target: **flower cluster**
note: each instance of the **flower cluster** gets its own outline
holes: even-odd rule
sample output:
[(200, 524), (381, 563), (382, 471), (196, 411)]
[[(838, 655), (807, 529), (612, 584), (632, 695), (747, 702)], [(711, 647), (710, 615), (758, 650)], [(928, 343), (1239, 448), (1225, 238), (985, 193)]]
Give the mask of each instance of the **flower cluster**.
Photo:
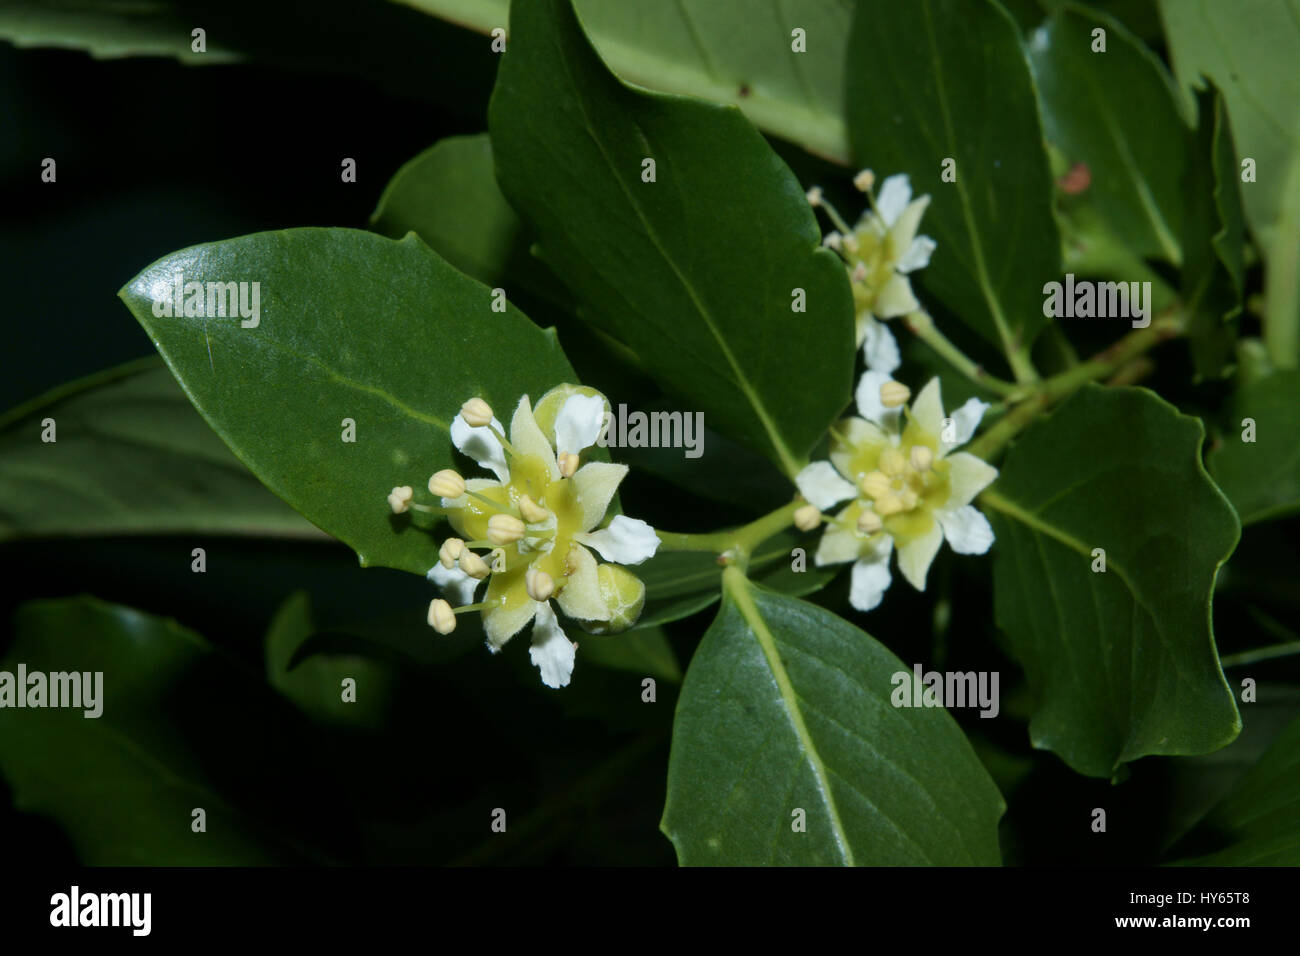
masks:
[[(530, 656), (547, 687), (564, 687), (570, 682), (577, 646), (563, 631), (551, 603), (590, 634), (617, 633), (634, 625), (645, 602), (645, 585), (622, 565), (636, 565), (655, 555), (659, 537), (646, 522), (620, 515), (605, 523), (606, 514), (628, 467), (599, 461), (582, 462), (583, 453), (597, 442), (608, 407), (605, 397), (592, 389), (563, 384), (544, 395), (534, 411), (527, 395), (521, 398), (511, 420), (508, 440), (489, 406), (480, 397), (466, 401), (449, 429), (455, 446), (496, 478), (465, 478), (450, 468), (432, 475), (428, 484), (457, 535), (441, 543), (439, 560), (426, 575), (446, 596), (430, 602), (429, 624), (440, 633), (451, 633), (458, 613), (480, 610), (488, 648), (494, 653), (531, 622), (533, 626)], [(388, 496), (395, 513), (411, 508), (412, 488), (402, 486)], [(472, 603), (479, 583), (489, 581), (482, 602)], [(598, 563), (592, 549), (609, 563)]]
[(909, 389), (880, 371), (869, 370), (863, 374), (855, 396), (860, 417), (849, 417), (832, 429), (830, 460), (810, 463), (795, 479), (801, 494), (821, 512), (845, 501), (851, 502), (829, 520), (815, 557), (818, 566), (854, 561), (849, 602), (863, 612), (878, 606), (891, 583), (890, 556), (897, 549), (899, 571), (917, 590), (924, 590), (929, 567), (945, 538), (957, 554), (985, 554), (995, 539), (987, 519), (969, 503), (996, 478), (998, 470), (972, 454), (953, 451), (972, 437), (988, 405), (974, 398), (945, 418), (937, 376), (912, 401)]
[(865, 169), (854, 178), (855, 185), (868, 196), (869, 207), (854, 228), (849, 227), (816, 187), (807, 196), (813, 207), (823, 207), (838, 228), (825, 236), (824, 244), (836, 250), (844, 260), (849, 271), (855, 301), (857, 337), (868, 369), (892, 374), (902, 361), (895, 338), (882, 321), (919, 311), (921, 307), (912, 290), (908, 274), (927, 265), (937, 244), (931, 238), (917, 233), (920, 220), (930, 201), (928, 194), (913, 200), (910, 180), (904, 173), (886, 178), (877, 197), (873, 192), (874, 174)]

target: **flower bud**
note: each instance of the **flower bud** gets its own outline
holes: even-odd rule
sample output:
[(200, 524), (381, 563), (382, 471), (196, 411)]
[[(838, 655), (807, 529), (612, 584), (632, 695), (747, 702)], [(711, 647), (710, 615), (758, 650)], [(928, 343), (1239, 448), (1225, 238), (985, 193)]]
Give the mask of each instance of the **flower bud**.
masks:
[(493, 418), (493, 412), (490, 406), (482, 399), (477, 396), (466, 401), (460, 409), (460, 416), (469, 426), (480, 427), (489, 425)]
[(406, 512), (409, 508), (413, 495), (413, 489), (409, 486), (401, 486), (393, 488), (387, 498), (389, 504), (394, 514), (401, 514)]
[(808, 504), (797, 509), (792, 516), (795, 527), (802, 531), (810, 531), (818, 527), (821, 522), (821, 514), (815, 505)]
[(901, 383), (894, 381), (889, 381), (882, 385), (880, 391), (881, 402), (887, 408), (895, 408), (904, 405), (910, 398), (910, 389)]
[(470, 577), (481, 580), (487, 577), (489, 573), (489, 566), (475, 553), (466, 546), (459, 555), (458, 562), (460, 569)]
[(428, 612), (428, 623), (439, 634), (446, 635), (454, 632), (456, 625), (456, 619), (452, 608), (446, 600), (439, 598), (431, 601)]
[(639, 578), (621, 566), (610, 564), (601, 564), (596, 570), (601, 596), (610, 611), (609, 620), (580, 622), (587, 632), (598, 635), (622, 633), (634, 625), (640, 616), (645, 603), (646, 586)]
[(891, 492), (892, 486), (890, 478), (882, 471), (877, 470), (866, 475), (861, 482), (861, 490), (868, 498), (877, 499)]
[(465, 481), (459, 473), (451, 469), (443, 469), (431, 476), (428, 482), (428, 488), (431, 493), (442, 498), (454, 499), (459, 497), (465, 493), (466, 485)]
[(880, 517), (875, 511), (868, 510), (862, 512), (857, 521), (857, 530), (864, 534), (874, 534), (882, 529), (883, 523)]
[(537, 504), (529, 495), (525, 494), (519, 498), (518, 506), (524, 521), (530, 524), (544, 522), (550, 514), (548, 510)]
[(449, 570), (454, 566), (465, 548), (465, 541), (455, 537), (446, 539), (439, 550), (439, 560), (443, 567)]
[(910, 463), (913, 469), (922, 473), (928, 471), (931, 467), (934, 461), (934, 456), (932, 451), (928, 447), (921, 445), (912, 447), (910, 455)]
[(545, 571), (537, 568), (530, 568), (525, 575), (525, 586), (528, 595), (532, 600), (542, 602), (547, 601), (555, 592), (555, 582), (551, 575)]
[(487, 538), (493, 545), (504, 545), (514, 543), (522, 538), (526, 529), (523, 521), (512, 515), (499, 513), (491, 516), (488, 522), (487, 533)]

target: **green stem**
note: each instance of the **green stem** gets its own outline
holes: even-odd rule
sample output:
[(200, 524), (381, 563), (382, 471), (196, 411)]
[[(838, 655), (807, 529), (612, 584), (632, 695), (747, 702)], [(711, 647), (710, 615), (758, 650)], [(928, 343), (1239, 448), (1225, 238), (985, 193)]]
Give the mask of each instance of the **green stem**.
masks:
[(992, 375), (966, 355), (936, 328), (931, 317), (926, 312), (915, 312), (903, 317), (905, 326), (959, 372), (970, 380), (1006, 398), (1019, 395), (1024, 391), (1020, 386)]
[(792, 524), (795, 511), (806, 503), (800, 500), (795, 500), (741, 527), (705, 534), (693, 534), (656, 531), (661, 543), (661, 551), (700, 551), (733, 555), (735, 561), (743, 566), (756, 548), (764, 542)]

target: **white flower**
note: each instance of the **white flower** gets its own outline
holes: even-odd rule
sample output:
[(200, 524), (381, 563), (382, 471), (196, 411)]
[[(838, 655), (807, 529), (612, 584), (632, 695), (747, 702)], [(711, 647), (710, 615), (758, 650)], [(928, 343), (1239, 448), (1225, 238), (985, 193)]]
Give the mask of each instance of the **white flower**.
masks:
[(831, 462), (813, 462), (795, 478), (802, 495), (823, 510), (846, 500), (851, 502), (829, 522), (814, 560), (819, 566), (854, 561), (849, 602), (862, 611), (877, 607), (891, 582), (890, 555), (897, 550), (899, 571), (917, 590), (924, 590), (929, 567), (945, 538), (957, 554), (985, 554), (995, 539), (987, 519), (969, 503), (997, 477), (997, 470), (972, 454), (953, 451), (972, 437), (988, 405), (972, 398), (945, 420), (938, 377), (932, 379), (906, 409), (906, 426), (902, 408), (887, 408), (881, 399), (881, 388), (892, 383), (888, 375), (870, 370), (863, 375), (856, 393), (859, 416), (843, 420), (832, 432)]
[[(494, 653), (530, 623), (533, 627), (530, 656), (548, 687), (562, 687), (570, 683), (576, 648), (562, 630), (551, 604), (552, 599), (567, 616), (591, 628), (624, 629), (634, 623), (625, 595), (612, 595), (590, 546), (608, 561), (636, 565), (655, 555), (660, 540), (647, 522), (619, 515), (600, 528), (627, 466), (593, 461), (577, 467), (581, 456), (600, 436), (607, 404), (603, 396), (561, 385), (538, 402), (548, 410), (549, 435), (542, 429), (527, 396), (522, 396), (512, 418), (508, 442), (498, 419), (474, 427), (458, 415), (449, 429), (455, 446), (497, 477), (464, 479), (464, 494), (440, 500), (455, 531), (464, 538), (463, 549), (486, 548), (490, 575), (480, 609), (489, 649)], [(479, 580), (466, 572), (461, 540), (450, 539), (427, 577), (443, 589), (451, 603), (464, 607), (472, 603)], [(439, 473), (436, 487), (457, 487), (450, 474)], [(538, 592), (528, 582), (547, 581), (546, 589)], [(478, 419), (486, 420), (491, 411), (483, 404)], [(560, 466), (567, 457), (571, 470)]]

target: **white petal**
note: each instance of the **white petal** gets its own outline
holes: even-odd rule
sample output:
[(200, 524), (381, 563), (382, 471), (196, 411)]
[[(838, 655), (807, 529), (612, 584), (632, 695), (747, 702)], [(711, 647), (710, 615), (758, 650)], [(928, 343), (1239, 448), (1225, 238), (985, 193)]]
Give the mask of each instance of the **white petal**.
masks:
[(643, 520), (620, 515), (613, 518), (606, 528), (591, 532), (574, 534), (574, 539), (593, 548), (607, 561), (622, 565), (637, 565), (654, 556), (660, 541), (653, 528)]
[(891, 273), (883, 288), (879, 291), (872, 307), (873, 314), (883, 319), (895, 318), (920, 309), (920, 304), (913, 293), (908, 278), (900, 272)]
[(885, 179), (875, 202), (876, 211), (887, 227), (892, 227), (897, 221), (907, 207), (911, 199), (912, 192), (907, 174), (896, 174)]
[(819, 544), (814, 560), (817, 567), (857, 560), (861, 555), (864, 540), (853, 528), (853, 524), (861, 510), (855, 502), (839, 513), (836, 521), (828, 524)]
[(449, 602), (454, 606), (460, 606), (472, 603), (475, 590), (480, 581), (470, 576), (455, 565), (448, 570), (439, 562), (430, 569), (425, 577), (441, 589)]
[(555, 424), (557, 454), (571, 453), (577, 454), (594, 445), (601, 432), (604, 420), (605, 403), (602, 397), (574, 394), (567, 399), (556, 417)]
[(984, 515), (972, 506), (967, 505), (953, 510), (936, 512), (936, 517), (942, 527), (944, 535), (954, 552), (961, 554), (985, 554), (994, 541), (994, 534), (988, 521)]
[(918, 591), (924, 591), (928, 570), (944, 539), (944, 533), (937, 520), (928, 532), (910, 541), (898, 549), (898, 563), (900, 572)]
[[(935, 375), (912, 400), (909, 410), (910, 419), (926, 434), (937, 440), (941, 435), (944, 415), (942, 403), (940, 380)], [(941, 445), (940, 454), (944, 450)]]
[(856, 491), (854, 485), (842, 477), (829, 461), (818, 461), (810, 464), (800, 471), (795, 480), (796, 486), (806, 500), (823, 512), (840, 502), (855, 497)]
[[(475, 461), (482, 467), (493, 472), (501, 482), (506, 482), (510, 479), (504, 450), (500, 442), (488, 426), (471, 427), (458, 415), (453, 418), (450, 427), (450, 436), (456, 448)], [(493, 417), (492, 426), (504, 435), (504, 429), (499, 421)]]
[(950, 510), (969, 504), (975, 496), (996, 479), (999, 470), (975, 456), (965, 452), (958, 452), (950, 455), (945, 460), (950, 464), (949, 481), (950, 495), (943, 507)]
[(545, 603), (538, 610), (535, 618), (529, 655), (532, 663), (539, 668), (543, 684), (554, 689), (568, 686), (574, 667), (576, 646), (563, 632), (549, 603)]
[(900, 250), (904, 254), (910, 250), (915, 239), (920, 220), (929, 204), (930, 198), (927, 194), (909, 203), (904, 211), (892, 225), (890, 232), (890, 243), (897, 256)]
[(954, 427), (952, 436), (953, 442), (943, 442), (945, 452), (949, 449), (964, 444), (972, 438), (986, 410), (991, 406), (985, 402), (973, 397), (952, 413)]
[(609, 505), (628, 469), (626, 465), (598, 462), (589, 462), (577, 471), (570, 480), (574, 482), (581, 515), (580, 520), (580, 529), (587, 532), (603, 521)]
[(880, 390), (882, 385), (891, 380), (891, 376), (886, 373), (873, 370), (868, 370), (862, 375), (855, 394), (858, 410), (863, 418), (880, 427), (887, 433), (898, 433), (901, 409), (897, 408), (891, 409), (885, 407), (881, 401)]
[(901, 365), (901, 355), (895, 337), (884, 323), (868, 316), (863, 343), (863, 356), (868, 370), (891, 373)]
[(870, 611), (881, 603), (884, 593), (890, 586), (892, 578), (889, 568), (889, 560), (892, 547), (890, 538), (886, 535), (881, 535), (883, 545), (875, 553), (856, 562), (852, 570), (849, 599), (851, 606), (860, 611)]
[(538, 459), (546, 463), (549, 470), (550, 480), (555, 481), (560, 479), (560, 473), (555, 454), (550, 443), (537, 423), (527, 395), (523, 395), (520, 400), (512, 419), (510, 431), (510, 441), (515, 451), (519, 456)]
[(932, 238), (923, 235), (914, 238), (908, 249), (894, 266), (899, 272), (908, 273), (928, 266), (933, 251), (937, 248), (937, 244)]

